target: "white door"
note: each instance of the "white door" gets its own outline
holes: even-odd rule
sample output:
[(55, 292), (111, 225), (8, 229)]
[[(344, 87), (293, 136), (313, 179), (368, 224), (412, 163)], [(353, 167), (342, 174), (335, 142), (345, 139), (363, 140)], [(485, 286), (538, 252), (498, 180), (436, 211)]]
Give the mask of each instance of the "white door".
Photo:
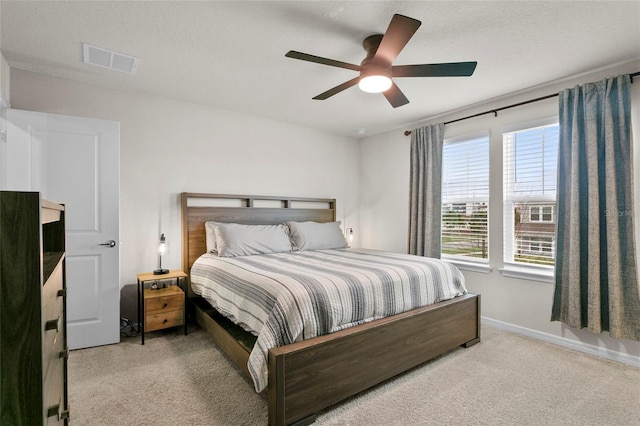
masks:
[(68, 338), (69, 348), (74, 349), (120, 342), (119, 247), (119, 123), (117, 122), (8, 109), (7, 114), (6, 175), (6, 189), (13, 190), (39, 191), (45, 199), (65, 204), (66, 229)]

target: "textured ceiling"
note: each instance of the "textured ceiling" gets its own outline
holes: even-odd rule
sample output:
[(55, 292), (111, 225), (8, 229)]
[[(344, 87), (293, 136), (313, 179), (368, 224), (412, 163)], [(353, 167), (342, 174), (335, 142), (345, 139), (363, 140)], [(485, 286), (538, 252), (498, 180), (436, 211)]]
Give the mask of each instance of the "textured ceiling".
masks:
[[(11, 68), (17, 68), (125, 90), (142, 92), (302, 125), (357, 138), (356, 129), (366, 129), (364, 136), (398, 128), (434, 115), (572, 75), (640, 57), (640, 2), (605, 1), (423, 1), (419, 2), (381, 1), (284, 1), (193, 1), (15, 1), (1, 0), (1, 49)], [(353, 71), (290, 59), (283, 55), (290, 49), (357, 64), (366, 56), (360, 42), (368, 35), (384, 32), (394, 12), (423, 21), (421, 26), (394, 63), (399, 64), (478, 61), (474, 76), (466, 78), (399, 78), (395, 81), (411, 102), (394, 110), (381, 94), (367, 94), (354, 87), (322, 102), (310, 98), (358, 75)], [(82, 42), (141, 58), (136, 75), (113, 72), (82, 63)]]

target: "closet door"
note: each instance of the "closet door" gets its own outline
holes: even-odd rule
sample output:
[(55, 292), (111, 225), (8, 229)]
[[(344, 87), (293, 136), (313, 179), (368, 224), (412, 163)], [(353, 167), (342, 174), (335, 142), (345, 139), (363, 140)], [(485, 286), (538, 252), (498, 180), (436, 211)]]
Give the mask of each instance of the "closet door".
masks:
[(70, 350), (119, 342), (119, 296), (119, 122), (108, 121), (9, 109), (7, 113), (7, 135), (6, 158), (7, 162), (6, 189), (13, 190), (40, 191), (43, 198), (64, 204), (66, 208), (68, 342)]

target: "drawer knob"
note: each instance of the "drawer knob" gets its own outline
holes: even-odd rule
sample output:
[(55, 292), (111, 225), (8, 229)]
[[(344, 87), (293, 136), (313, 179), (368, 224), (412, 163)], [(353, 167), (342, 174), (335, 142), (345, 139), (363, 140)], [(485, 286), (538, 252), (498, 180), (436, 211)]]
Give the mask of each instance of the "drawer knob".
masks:
[(51, 417), (56, 416), (58, 420), (62, 420), (70, 418), (70, 410), (68, 406), (66, 409), (61, 410), (61, 406), (62, 400), (60, 399), (58, 403), (58, 404), (50, 406), (47, 409), (47, 418)]
[(163, 321), (163, 324), (166, 324), (168, 321), (169, 320), (165, 318)]
[(57, 405), (49, 406), (47, 410), (47, 417), (58, 416), (59, 416), (59, 410), (60, 406), (58, 403)]
[(163, 309), (164, 308), (168, 307), (168, 303), (164, 303), (163, 305)]
[(57, 318), (53, 320), (50, 320), (46, 321), (45, 326), (45, 331), (54, 330), (59, 331), (59, 323), (60, 317)]

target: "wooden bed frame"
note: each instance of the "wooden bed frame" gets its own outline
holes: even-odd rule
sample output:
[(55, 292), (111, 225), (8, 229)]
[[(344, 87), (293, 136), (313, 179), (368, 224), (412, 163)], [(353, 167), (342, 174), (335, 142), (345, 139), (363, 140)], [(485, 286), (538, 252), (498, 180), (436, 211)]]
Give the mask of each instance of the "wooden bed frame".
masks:
[[(332, 405), (460, 346), (468, 347), (480, 341), (480, 295), (469, 294), (453, 299), (308, 340), (269, 350), (268, 365), (269, 372), (267, 392), (269, 425), (309, 424), (314, 421), (317, 413)], [(336, 219), (335, 199), (321, 199), (190, 193), (181, 193), (183, 237), (183, 270), (188, 273), (194, 261), (206, 251), (204, 222), (208, 220), (249, 224), (277, 224), (288, 220), (328, 222)], [(247, 361), (255, 338), (220, 315), (188, 288), (189, 307), (197, 323), (211, 335), (222, 350), (248, 375)]]

